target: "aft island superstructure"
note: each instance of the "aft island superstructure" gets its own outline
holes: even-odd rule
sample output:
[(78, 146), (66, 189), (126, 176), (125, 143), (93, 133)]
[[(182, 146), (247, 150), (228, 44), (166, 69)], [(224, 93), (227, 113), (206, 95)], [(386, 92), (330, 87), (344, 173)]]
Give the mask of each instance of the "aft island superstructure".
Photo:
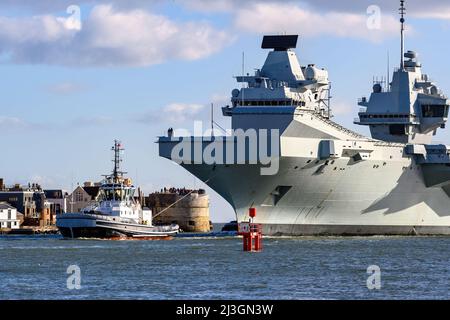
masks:
[[(273, 235), (401, 235), (412, 234), (437, 235), (450, 234), (450, 166), (449, 147), (431, 142), (437, 130), (445, 128), (448, 115), (449, 101), (433, 81), (423, 72), (416, 51), (403, 52), (404, 11), (401, 10), (402, 48), (400, 66), (395, 70), (391, 84), (374, 83), (371, 95), (360, 99), (359, 104), (362, 108), (355, 120), (356, 124), (369, 126), (372, 137), (367, 138), (332, 121), (329, 100), (330, 84), (327, 71), (314, 65), (301, 66), (294, 50), (297, 40), (297, 35), (265, 36), (262, 45), (262, 49), (271, 49), (262, 68), (253, 75), (238, 76), (237, 81), (244, 84), (242, 88), (232, 90), (231, 105), (222, 108), (224, 116), (231, 117), (232, 129), (244, 133), (221, 137), (177, 137), (172, 134), (158, 139), (160, 155), (176, 162), (211, 187), (232, 205), (239, 221), (248, 221), (248, 207), (258, 208), (255, 222), (263, 224), (263, 233)], [(257, 141), (255, 149), (250, 144), (255, 131)], [(244, 140), (243, 156), (238, 152)], [(196, 151), (200, 150), (203, 157), (199, 159)]]

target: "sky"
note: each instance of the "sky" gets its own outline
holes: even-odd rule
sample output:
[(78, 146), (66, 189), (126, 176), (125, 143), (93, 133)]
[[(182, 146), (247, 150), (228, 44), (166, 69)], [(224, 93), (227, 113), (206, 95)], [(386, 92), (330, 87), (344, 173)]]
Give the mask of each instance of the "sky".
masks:
[[(210, 104), (214, 103), (216, 121), (223, 127), (230, 127), (230, 120), (221, 116), (220, 107), (229, 104), (232, 89), (239, 87), (233, 76), (241, 74), (243, 51), (245, 55), (245, 73), (263, 66), (267, 51), (260, 48), (263, 34), (299, 34), (297, 52), (301, 65), (313, 63), (328, 70), (332, 84), (332, 105), (335, 121), (363, 134), (369, 135), (367, 128), (352, 124), (358, 112), (357, 99), (370, 93), (373, 76), (386, 76), (388, 55), (390, 59), (390, 71), (400, 63), (398, 3), (392, 0), (354, 1), (305, 0), (301, 1), (247, 0), (144, 0), (121, 1), (117, 0), (0, 0), (0, 175), (7, 184), (37, 182), (45, 188), (61, 188), (71, 190), (85, 181), (97, 181), (112, 169), (110, 148), (114, 139), (119, 139), (125, 148), (123, 167), (138, 185), (147, 193), (166, 187), (206, 188), (211, 200), (211, 218), (213, 222), (223, 222), (235, 219), (233, 209), (213, 191), (176, 164), (158, 156), (157, 136), (165, 135), (168, 127), (192, 130), (194, 121), (203, 121), (205, 129), (209, 128)], [(437, 0), (408, 0), (407, 5), (406, 49), (418, 51), (424, 69), (445, 93), (450, 92), (450, 84), (448, 60), (450, 25), (450, 2)], [(434, 141), (450, 145), (450, 132), (441, 129)]]

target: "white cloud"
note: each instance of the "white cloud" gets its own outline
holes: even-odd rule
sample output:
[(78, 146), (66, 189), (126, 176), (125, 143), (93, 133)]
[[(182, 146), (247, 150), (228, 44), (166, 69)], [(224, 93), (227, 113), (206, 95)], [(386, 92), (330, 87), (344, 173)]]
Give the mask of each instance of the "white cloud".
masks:
[(377, 41), (384, 37), (396, 35), (395, 31), (399, 30), (397, 20), (390, 16), (382, 16), (381, 25), (380, 29), (370, 30), (367, 26), (367, 21), (368, 17), (364, 11), (362, 14), (336, 12), (320, 13), (303, 8), (296, 4), (290, 3), (271, 3), (256, 3), (251, 6), (244, 7), (237, 12), (235, 19), (235, 24), (237, 29), (257, 33), (289, 33), (300, 34), (305, 37), (312, 37), (320, 35), (330, 35), (342, 37), (362, 38), (372, 41)]
[(193, 120), (200, 120), (204, 118), (205, 106), (200, 104), (176, 103), (172, 103), (160, 108), (156, 108), (147, 112), (136, 117), (135, 116), (135, 120), (144, 124), (153, 125), (157, 122), (159, 124), (163, 123), (169, 125), (178, 125), (189, 122), (190, 125)]
[(230, 12), (236, 9), (237, 5), (245, 5), (245, 2), (249, 2), (248, 0), (244, 2), (237, 0), (185, 0), (179, 3), (183, 5), (187, 8), (194, 11), (210, 13), (213, 12)]
[[(71, 0), (1, 0), (0, 3), (0, 8), (11, 9), (23, 9), (35, 12), (58, 12), (66, 10), (67, 7), (74, 4), (82, 6), (83, 5), (93, 6), (98, 5), (110, 4), (119, 9), (151, 9), (156, 8), (161, 5), (180, 5), (190, 10), (205, 13), (223, 12), (230, 13), (248, 5), (269, 3), (282, 4), (300, 4), (305, 5), (312, 9), (322, 12), (343, 12), (364, 14), (368, 5), (378, 5), (385, 14), (396, 15), (399, 4), (399, 0), (362, 0), (358, 1), (352, 0), (342, 0), (338, 1), (322, 0), (211, 0), (115, 0), (79, 0), (75, 1)], [(406, 4), (408, 16), (446, 19), (450, 17), (446, 13), (450, 8), (450, 2), (441, 0), (408, 0)]]
[(161, 116), (169, 122), (179, 124), (177, 123), (182, 123), (188, 120), (194, 120), (202, 117), (200, 115), (202, 110), (204, 110), (205, 106), (200, 104), (191, 104), (177, 103), (173, 103), (164, 107), (161, 111)]
[[(342, 0), (338, 1), (322, 0), (248, 0), (244, 1), (238, 0), (185, 0), (179, 2), (189, 9), (201, 12), (230, 12), (237, 11), (243, 7), (263, 4), (286, 5), (300, 5), (317, 13), (322, 12), (322, 13), (333, 12), (348, 13), (365, 14), (368, 7), (372, 5), (378, 6), (384, 14), (388, 14), (394, 16), (396, 15), (400, 4), (398, 0), (376, 0), (378, 1), (366, 0), (359, 1), (351, 0)], [(430, 18), (445, 19), (449, 17), (447, 14), (450, 9), (450, 3), (442, 0), (409, 0), (406, 2), (407, 16)]]
[[(369, 30), (366, 25), (368, 17), (366, 10), (370, 2), (310, 0), (295, 1), (257, 0), (242, 1), (232, 0), (189, 0), (170, 3), (170, 6), (179, 6), (205, 14), (205, 18), (210, 19), (212, 13), (226, 13), (231, 22), (228, 33), (213, 27), (210, 22), (197, 20), (188, 22), (175, 20), (164, 15), (153, 13), (159, 5), (168, 3), (163, 0), (146, 1), (142, 0), (121, 1), (113, 0), (106, 1), (92, 0), (79, 0), (78, 4), (92, 6), (91, 12), (84, 8), (82, 25), (68, 14), (64, 17), (46, 14), (29, 17), (23, 16), (13, 18), (0, 16), (0, 60), (4, 62), (76, 66), (147, 66), (173, 60), (192, 60), (204, 58), (219, 51), (232, 42), (234, 38), (228, 34), (255, 33), (295, 33), (305, 37), (312, 37), (326, 35), (357, 38), (378, 41), (384, 38), (398, 36), (397, 1), (380, 0), (375, 3), (382, 10), (381, 30)], [(0, 3), (0, 8), (11, 9), (31, 10), (35, 12), (62, 12), (73, 2), (68, 0), (54, 1), (5, 0)], [(417, 0), (413, 0), (408, 5), (408, 14), (413, 17), (443, 19), (450, 19), (450, 5), (437, 0), (429, 0), (425, 4)]]
[(4, 130), (9, 130), (24, 129), (29, 128), (30, 124), (21, 119), (20, 119), (16, 117), (12, 117), (0, 116), (0, 127), (2, 128), (2, 132)]
[(339, 101), (334, 101), (332, 104), (332, 113), (335, 117), (336, 116), (348, 115), (356, 113), (357, 109), (356, 104), (352, 104), (347, 102)]
[(231, 42), (225, 32), (216, 29), (206, 22), (176, 22), (164, 16), (137, 9), (129, 11), (117, 11), (110, 5), (98, 5), (93, 8), (87, 20), (83, 22), (81, 30), (74, 28), (72, 18), (63, 18), (49, 15), (35, 16), (27, 18), (12, 18), (0, 17), (0, 55), (10, 57), (10, 61), (17, 63), (34, 63), (76, 66), (147, 66), (175, 59), (184, 60), (193, 60), (206, 57), (220, 50)]
[(150, 8), (172, 1), (179, 1), (177, 0), (103, 0), (0, 0), (0, 8), (8, 8), (29, 10), (35, 12), (50, 12), (65, 11), (68, 6), (75, 5), (81, 6), (85, 5), (90, 6), (110, 4), (122, 9)]
[(230, 104), (231, 94), (227, 95), (228, 94), (220, 94), (216, 93), (211, 95), (211, 100), (214, 105), (222, 107), (228, 104)]
[[(334, 1), (326, 0), (300, 0), (304, 3), (315, 9), (323, 11), (328, 11), (354, 13), (364, 13), (367, 7), (371, 5), (375, 5), (379, 7), (383, 14), (387, 14), (398, 17), (397, 15), (400, 4), (398, 0), (376, 0), (378, 1), (368, 0), (363, 1), (347, 0)], [(447, 19), (450, 18), (450, 2), (441, 0), (429, 0), (425, 1), (421, 0), (407, 0), (405, 4), (406, 5), (407, 13), (406, 17), (419, 18)], [(258, 2), (262, 0), (254, 0)]]
[(76, 29), (68, 28), (68, 19), (49, 15), (44, 15), (40, 16), (35, 16), (28, 18), (18, 18), (0, 17), (0, 47), (3, 51), (9, 46), (13, 45), (47, 43), (55, 42), (73, 35)]
[(75, 127), (91, 127), (91, 126), (95, 127), (99, 126), (108, 125), (114, 122), (114, 119), (108, 116), (84, 116), (73, 119), (70, 124)]
[(427, 9), (429, 10), (425, 9), (423, 11), (415, 13), (414, 17), (426, 19), (433, 19), (446, 20), (450, 20), (450, 7), (446, 7), (439, 10)]
[(49, 92), (62, 95), (66, 95), (76, 93), (82, 91), (86, 89), (86, 87), (82, 85), (70, 82), (61, 82), (63, 83), (59, 83), (48, 86), (47, 88)]

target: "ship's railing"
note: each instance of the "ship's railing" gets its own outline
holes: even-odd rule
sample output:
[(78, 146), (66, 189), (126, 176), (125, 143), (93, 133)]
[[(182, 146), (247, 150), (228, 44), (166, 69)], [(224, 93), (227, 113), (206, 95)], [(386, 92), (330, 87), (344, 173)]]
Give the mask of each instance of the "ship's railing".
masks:
[(134, 223), (138, 223), (136, 220), (128, 218), (125, 218), (117, 216), (108, 216), (99, 214), (91, 213), (86, 213), (90, 216), (100, 220), (115, 222), (121, 222)]
[(300, 114), (301, 112), (305, 112), (310, 113), (315, 115), (317, 119), (321, 120), (326, 123), (342, 131), (351, 135), (356, 138), (360, 139), (364, 139), (368, 142), (372, 142), (375, 146), (392, 147), (405, 147), (406, 144), (400, 143), (383, 141), (369, 138), (366, 137), (342, 126), (328, 119), (320, 117), (321, 116), (317, 115), (312, 111), (306, 110), (301, 110), (303, 111), (297, 113), (295, 114)]
[(390, 118), (380, 118), (376, 119), (370, 118), (360, 118), (356, 117), (355, 119), (354, 117), (354, 123), (359, 124), (370, 125), (391, 124), (420, 124), (420, 122), (414, 119), (404, 119), (398, 118), (400, 119)]
[[(98, 220), (108, 221), (113, 222), (117, 222), (126, 223), (137, 224), (141, 225), (144, 223), (140, 223), (140, 222), (133, 219), (116, 216), (114, 217), (97, 214), (93, 213), (89, 213), (88, 215)], [(162, 231), (172, 231), (174, 225), (158, 225), (157, 227)]]
[(416, 115), (412, 114), (382, 114), (374, 113), (360, 112), (358, 117), (354, 119), (354, 123), (371, 125), (372, 124), (420, 124), (420, 123)]
[(351, 136), (355, 138), (367, 139), (366, 137), (362, 135), (344, 127), (327, 118), (323, 117), (319, 114), (316, 113), (316, 112), (308, 110), (302, 110), (302, 112), (307, 112), (313, 115), (319, 120), (339, 130), (340, 131), (350, 135)]
[(405, 147), (406, 145), (407, 144), (392, 142), (390, 142), (378, 140), (371, 140), (373, 141), (375, 146), (390, 147)]

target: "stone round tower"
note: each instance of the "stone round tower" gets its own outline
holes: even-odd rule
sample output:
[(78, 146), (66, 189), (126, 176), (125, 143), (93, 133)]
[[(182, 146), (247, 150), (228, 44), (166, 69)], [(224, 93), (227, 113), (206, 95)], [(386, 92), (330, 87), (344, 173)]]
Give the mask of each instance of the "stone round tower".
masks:
[(210, 221), (209, 204), (209, 197), (204, 190), (191, 190), (170, 188), (158, 193), (150, 194), (148, 199), (147, 204), (152, 210), (154, 216), (153, 221), (154, 224), (169, 224), (174, 223), (178, 224), (183, 231), (188, 232), (208, 232), (212, 230), (212, 225)]

